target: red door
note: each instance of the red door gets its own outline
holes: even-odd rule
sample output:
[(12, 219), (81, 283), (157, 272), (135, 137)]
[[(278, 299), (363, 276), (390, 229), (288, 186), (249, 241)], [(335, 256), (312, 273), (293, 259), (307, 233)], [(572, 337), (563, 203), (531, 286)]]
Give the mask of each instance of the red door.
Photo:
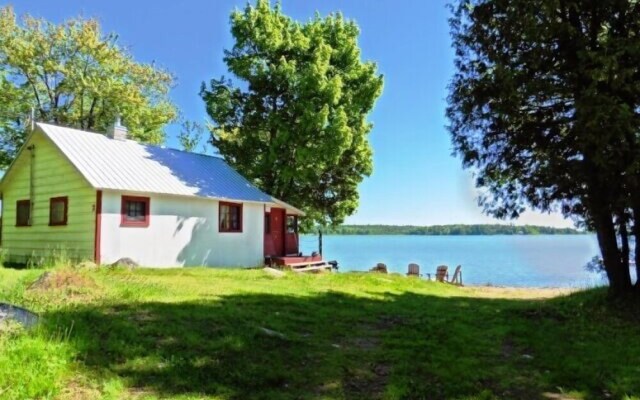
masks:
[(270, 214), (271, 216), (271, 236), (276, 256), (284, 256), (285, 254), (284, 240), (285, 218), (285, 210), (277, 208), (271, 208)]

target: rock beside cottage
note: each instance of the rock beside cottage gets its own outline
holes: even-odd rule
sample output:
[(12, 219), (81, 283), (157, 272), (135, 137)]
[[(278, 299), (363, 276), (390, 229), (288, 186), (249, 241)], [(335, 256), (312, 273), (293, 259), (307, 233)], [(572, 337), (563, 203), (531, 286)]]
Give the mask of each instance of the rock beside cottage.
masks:
[(385, 274), (388, 273), (387, 266), (383, 263), (378, 263), (377, 265), (370, 269), (370, 272), (385, 273)]
[(139, 264), (130, 258), (126, 257), (124, 257), (111, 264), (112, 267), (121, 267), (134, 268), (139, 266)]
[(36, 314), (24, 308), (5, 303), (0, 303), (0, 323), (7, 321), (13, 321), (17, 322), (26, 327), (30, 327), (37, 324), (39, 320), (39, 316)]

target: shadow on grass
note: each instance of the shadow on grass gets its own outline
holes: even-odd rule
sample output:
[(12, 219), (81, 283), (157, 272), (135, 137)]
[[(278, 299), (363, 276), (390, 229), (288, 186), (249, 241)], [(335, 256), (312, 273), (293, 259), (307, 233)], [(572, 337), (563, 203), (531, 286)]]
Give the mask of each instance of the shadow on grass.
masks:
[(297, 297), (262, 294), (233, 295), (214, 301), (179, 303), (147, 302), (80, 307), (50, 313), (47, 317), (51, 330), (74, 323), (71, 339), (84, 366), (97, 374), (117, 374), (133, 390), (154, 393), (162, 397), (180, 395), (238, 398), (407, 398), (444, 399), (469, 397), (539, 399), (547, 392), (576, 392), (588, 399), (640, 394), (640, 325), (608, 314), (602, 303), (603, 292), (579, 294), (546, 302), (424, 296), (411, 293), (364, 298), (330, 292), (319, 296)]

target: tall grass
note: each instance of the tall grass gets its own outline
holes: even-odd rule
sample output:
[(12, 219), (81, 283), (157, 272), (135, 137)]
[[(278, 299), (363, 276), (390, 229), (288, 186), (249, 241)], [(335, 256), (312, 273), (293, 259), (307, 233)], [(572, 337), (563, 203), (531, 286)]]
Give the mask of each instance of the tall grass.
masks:
[(69, 342), (70, 331), (61, 331), (56, 334), (52, 334), (41, 328), (36, 328), (28, 331), (5, 322), (0, 322), (0, 399), (20, 399), (53, 398), (65, 384), (69, 373), (69, 367), (72, 361), (73, 349)]
[(0, 249), (0, 268), (5, 266), (6, 260), (7, 262), (7, 253), (6, 249)]
[(75, 266), (84, 261), (88, 261), (79, 256), (80, 252), (69, 248), (63, 245), (59, 245), (52, 248), (47, 248), (43, 251), (32, 251), (31, 255), (26, 258), (26, 267), (30, 269), (36, 268), (37, 269), (67, 268)]

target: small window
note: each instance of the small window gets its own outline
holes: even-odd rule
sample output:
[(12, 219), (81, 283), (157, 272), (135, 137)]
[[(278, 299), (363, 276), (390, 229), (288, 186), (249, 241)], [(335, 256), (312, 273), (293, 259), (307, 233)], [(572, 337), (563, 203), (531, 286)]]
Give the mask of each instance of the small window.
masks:
[(287, 233), (297, 233), (298, 228), (297, 223), (297, 216), (289, 215), (287, 215), (287, 225), (286, 223), (287, 229)]
[(146, 197), (122, 196), (121, 219), (121, 226), (132, 227), (148, 227), (150, 220), (149, 216), (150, 210), (150, 199)]
[(219, 232), (242, 232), (242, 205), (240, 204), (228, 203), (220, 202), (219, 209)]
[(271, 220), (270, 213), (266, 213), (265, 215), (264, 222), (264, 230), (265, 234), (270, 234), (271, 232)]
[(31, 226), (31, 204), (30, 200), (20, 200), (16, 202), (16, 226), (20, 227), (25, 226)]
[(50, 215), (49, 226), (56, 226), (67, 225), (68, 205), (68, 197), (58, 197), (50, 199)]

